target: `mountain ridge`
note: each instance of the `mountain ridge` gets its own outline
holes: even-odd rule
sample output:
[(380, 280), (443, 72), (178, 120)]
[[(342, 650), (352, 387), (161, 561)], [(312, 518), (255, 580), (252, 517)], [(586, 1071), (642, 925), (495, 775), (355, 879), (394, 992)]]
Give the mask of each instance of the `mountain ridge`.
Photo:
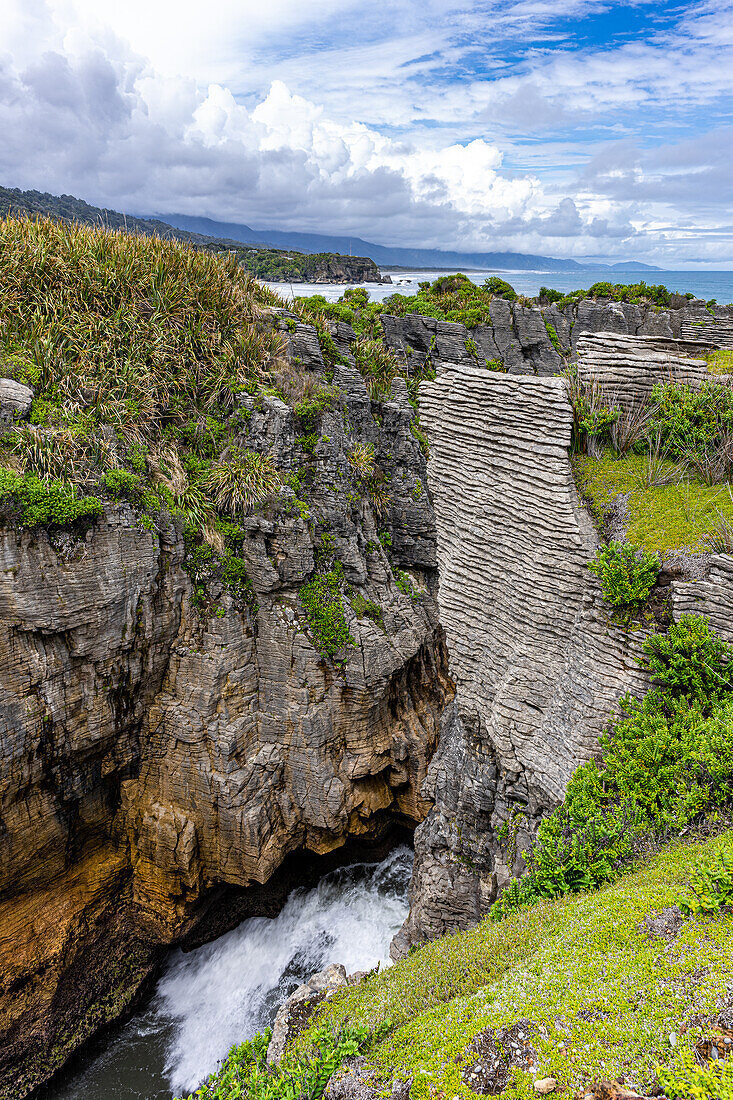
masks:
[(280, 248), (292, 248), (301, 251), (335, 251), (345, 254), (349, 249), (371, 259), (380, 266), (393, 266), (455, 269), (463, 267), (476, 268), (496, 267), (502, 270), (584, 271), (589, 269), (615, 271), (628, 270), (653, 272), (661, 269), (636, 261), (614, 263), (582, 263), (577, 261), (509, 251), (501, 252), (466, 252), (394, 247), (381, 245), (356, 237), (253, 228), (243, 223), (221, 222), (208, 218), (178, 214), (159, 214), (151, 216), (179, 230), (229, 238), (251, 244)]

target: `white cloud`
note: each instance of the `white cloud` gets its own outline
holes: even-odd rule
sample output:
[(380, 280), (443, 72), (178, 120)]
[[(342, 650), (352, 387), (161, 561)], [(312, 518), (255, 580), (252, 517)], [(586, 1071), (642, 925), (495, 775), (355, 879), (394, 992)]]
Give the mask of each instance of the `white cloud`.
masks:
[[(130, 212), (177, 211), (266, 226), (357, 235), (393, 244), (472, 248), (503, 248), (578, 256), (590, 252), (654, 259), (695, 239), (691, 216), (710, 251), (730, 249), (728, 236), (713, 231), (731, 197), (728, 166), (733, 145), (732, 133), (719, 127), (710, 139), (677, 133), (681, 117), (705, 110), (714, 126), (716, 106), (733, 90), (733, 0), (686, 8), (674, 33), (652, 23), (648, 34), (625, 45), (578, 49), (554, 28), (558, 6), (549, 0), (423, 0), (386, 0), (377, 13), (354, 0), (321, 0), (316, 9), (297, 0), (211, 0), (204, 12), (189, 0), (126, 0), (7, 0), (0, 10), (0, 178), (4, 184), (66, 192)], [(608, 7), (612, 0), (570, 0), (562, 7), (565, 20)], [(521, 52), (521, 62), (509, 66), (498, 47), (508, 40)]]

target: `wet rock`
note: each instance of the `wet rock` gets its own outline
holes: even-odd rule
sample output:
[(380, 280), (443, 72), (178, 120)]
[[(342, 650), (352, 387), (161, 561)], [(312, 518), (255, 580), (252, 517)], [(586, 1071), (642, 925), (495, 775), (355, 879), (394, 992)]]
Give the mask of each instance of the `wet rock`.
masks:
[(324, 970), (315, 974), (305, 983), (297, 988), (284, 1004), (279, 1008), (272, 1029), (272, 1035), (267, 1054), (267, 1064), (277, 1064), (290, 1041), (306, 1027), (319, 1003), (325, 999), (329, 994), (348, 982), (344, 966), (332, 964)]

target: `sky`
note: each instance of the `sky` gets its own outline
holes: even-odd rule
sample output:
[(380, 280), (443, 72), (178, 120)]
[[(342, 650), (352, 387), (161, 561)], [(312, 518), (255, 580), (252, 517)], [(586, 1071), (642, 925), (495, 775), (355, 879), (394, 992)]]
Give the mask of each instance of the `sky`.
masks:
[(733, 266), (733, 0), (669, 3), (664, 0), (377, 0), (118, 0), (2, 0), (0, 7), (0, 185), (76, 195), (92, 203), (135, 214), (184, 213), (254, 226), (357, 236), (383, 244), (480, 251), (511, 250), (584, 260), (638, 259), (664, 267)]

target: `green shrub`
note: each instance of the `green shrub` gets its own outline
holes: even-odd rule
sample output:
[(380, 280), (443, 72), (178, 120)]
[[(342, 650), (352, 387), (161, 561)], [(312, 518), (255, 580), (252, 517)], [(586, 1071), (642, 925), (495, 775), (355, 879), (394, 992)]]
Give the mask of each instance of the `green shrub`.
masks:
[(320, 562), (313, 579), (300, 589), (299, 595), (316, 647), (323, 656), (333, 660), (338, 652), (354, 642), (347, 625), (342, 600), (342, 593), (344, 584), (343, 567), (338, 559), (328, 570)]
[(122, 469), (114, 469), (106, 472), (101, 479), (102, 489), (114, 500), (125, 500), (133, 504), (138, 504), (142, 499), (144, 488), (140, 476), (130, 471)]
[(666, 634), (651, 635), (643, 641), (644, 663), (660, 691), (674, 700), (685, 700), (689, 705), (697, 704), (707, 716), (717, 704), (731, 689), (731, 647), (709, 629), (707, 621), (704, 617), (684, 614), (677, 623), (673, 623)]
[(16, 518), (21, 526), (31, 528), (51, 526), (60, 527), (68, 526), (81, 519), (92, 519), (101, 515), (103, 511), (101, 500), (92, 496), (78, 497), (75, 486), (56, 480), (45, 482), (32, 473), (20, 473), (0, 466), (0, 507), (6, 514)]
[[(331, 1077), (347, 1058), (353, 1058), (366, 1048), (373, 1034), (367, 1027), (355, 1027), (344, 1023), (336, 1033), (326, 1026), (316, 1030), (310, 1047), (305, 1053), (287, 1053), (276, 1066), (269, 1066), (266, 1060), (267, 1050), (271, 1037), (270, 1029), (256, 1035), (250, 1040), (232, 1048), (222, 1066), (187, 1100), (320, 1100)], [(375, 1040), (383, 1036), (386, 1030), (383, 1025), (374, 1036)]]
[(712, 1062), (704, 1066), (699, 1065), (691, 1049), (683, 1048), (679, 1053), (673, 1066), (669, 1067), (657, 1066), (658, 1081), (669, 1100), (733, 1100), (733, 1059)]
[(599, 578), (604, 599), (618, 611), (627, 612), (646, 601), (656, 581), (659, 571), (659, 557), (632, 544), (612, 541), (608, 544), (600, 548), (595, 558), (587, 568)]
[(681, 900), (680, 907), (685, 914), (714, 913), (725, 907), (733, 904), (733, 847), (719, 852), (716, 860), (699, 867), (691, 883), (692, 897)]
[(691, 454), (703, 452), (720, 445), (724, 437), (733, 432), (733, 390), (729, 386), (710, 381), (698, 387), (681, 384), (656, 385), (652, 392), (652, 404), (656, 409), (648, 427), (648, 435), (658, 437), (661, 446), (670, 458), (686, 458)]
[(629, 695), (621, 701), (620, 714), (600, 740), (601, 757), (582, 766), (572, 775), (562, 804), (540, 824), (532, 852), (524, 853), (528, 874), (509, 885), (491, 910), (493, 919), (500, 919), (512, 910), (542, 898), (591, 889), (615, 878), (635, 855), (643, 841), (681, 831), (693, 821), (733, 800), (733, 699), (716, 684), (712, 701), (701, 692), (698, 673), (702, 653), (721, 654), (717, 642), (704, 620), (686, 615), (662, 647), (659, 635), (645, 640), (643, 666), (659, 683), (640, 700)]
[(517, 300), (517, 295), (515, 290), (509, 283), (497, 276), (490, 276), (485, 280), (484, 285), (485, 290), (491, 294), (513, 302)]
[(551, 304), (557, 303), (561, 301), (566, 297), (566, 293), (542, 286), (539, 291), (538, 297), (541, 302)]

